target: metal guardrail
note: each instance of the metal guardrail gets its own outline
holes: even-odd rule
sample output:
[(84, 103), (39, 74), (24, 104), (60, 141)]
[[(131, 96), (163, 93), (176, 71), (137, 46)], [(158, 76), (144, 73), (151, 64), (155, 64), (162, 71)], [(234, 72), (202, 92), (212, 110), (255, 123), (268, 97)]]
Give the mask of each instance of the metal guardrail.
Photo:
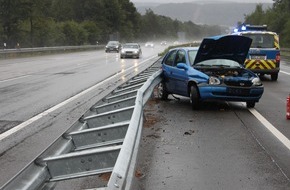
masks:
[(161, 80), (161, 74), (160, 65), (151, 66), (116, 89), (103, 99), (90, 108), (69, 130), (58, 139), (54, 143), (1, 188), (1, 190), (6, 190), (17, 189), (21, 190), (54, 189), (58, 181), (66, 180), (112, 172), (107, 187), (96, 187), (96, 189), (104, 189), (108, 190), (121, 189), (130, 189), (134, 186), (135, 168), (143, 124), (143, 107), (152, 94), (155, 87)]
[(161, 75), (162, 71), (160, 70), (153, 74), (142, 87), (138, 91), (136, 100), (135, 107), (131, 120), (123, 145), (124, 146), (121, 150), (117, 161), (114, 168), (110, 179), (108, 185), (107, 190), (128, 189), (128, 190), (133, 189), (134, 183), (134, 178), (135, 168), (139, 146), (140, 141), (141, 137), (141, 133), (143, 124), (143, 107), (150, 97), (153, 91), (155, 86), (161, 82)]
[(7, 49), (0, 49), (0, 58), (4, 58), (17, 57), (24, 55), (30, 55), (38, 53), (40, 54), (47, 53), (52, 53), (61, 52), (59, 53), (74, 51), (78, 50), (80, 51), (87, 50), (104, 49), (105, 46), (103, 45), (86, 45), (82, 46), (66, 46), (48, 47), (43, 47), (29, 48), (25, 48)]

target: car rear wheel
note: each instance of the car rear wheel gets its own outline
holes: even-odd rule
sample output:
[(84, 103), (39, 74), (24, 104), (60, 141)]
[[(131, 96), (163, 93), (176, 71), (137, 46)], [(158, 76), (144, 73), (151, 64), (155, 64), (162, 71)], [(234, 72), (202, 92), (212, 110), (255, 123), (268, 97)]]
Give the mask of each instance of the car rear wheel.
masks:
[(246, 102), (247, 109), (248, 108), (254, 108), (255, 106), (255, 102)]
[(157, 91), (158, 89), (158, 97), (162, 99), (163, 100), (167, 100), (168, 99), (168, 95), (169, 95), (166, 89), (165, 84), (166, 83), (162, 82), (160, 83), (159, 83), (158, 87)]
[(199, 109), (199, 96), (197, 88), (194, 84), (192, 87), (191, 85), (190, 92), (190, 100), (192, 107), (193, 110), (195, 110)]
[(273, 81), (277, 81), (278, 77), (278, 73), (274, 74), (271, 74), (271, 80)]

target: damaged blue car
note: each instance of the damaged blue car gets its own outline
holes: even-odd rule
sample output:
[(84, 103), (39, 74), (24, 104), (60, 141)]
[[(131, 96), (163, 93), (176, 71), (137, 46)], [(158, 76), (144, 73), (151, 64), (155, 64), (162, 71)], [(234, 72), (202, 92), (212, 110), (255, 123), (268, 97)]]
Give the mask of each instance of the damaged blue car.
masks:
[(162, 61), (163, 79), (158, 87), (160, 95), (162, 99), (167, 99), (169, 94), (174, 94), (189, 97), (193, 109), (198, 109), (202, 101), (214, 100), (246, 102), (247, 108), (253, 108), (262, 96), (264, 89), (263, 85), (260, 79), (256, 74), (249, 70), (244, 68), (243, 65), (249, 50), (252, 40), (247, 37), (235, 35), (227, 35), (225, 36), (220, 36), (205, 38), (199, 47), (182, 47), (171, 49), (164, 57)]

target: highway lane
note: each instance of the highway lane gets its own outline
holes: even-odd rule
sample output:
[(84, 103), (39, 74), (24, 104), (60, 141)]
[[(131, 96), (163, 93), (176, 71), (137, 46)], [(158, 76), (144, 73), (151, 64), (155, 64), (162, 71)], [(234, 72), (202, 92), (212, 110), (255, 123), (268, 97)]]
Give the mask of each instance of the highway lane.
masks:
[[(38, 155), (68, 129), (86, 111), (95, 103), (129, 78), (131, 78), (146, 67), (146, 61), (151, 57), (156, 57), (158, 53), (164, 49), (164, 47), (157, 47), (153, 49), (143, 48), (143, 56), (139, 59), (119, 59), (119, 54), (115, 53), (106, 53), (103, 51), (94, 51), (37, 57), (20, 59), (0, 60), (0, 70), (1, 74), (0, 87), (1, 94), (0, 99), (0, 125), (3, 133), (0, 136), (2, 140), (3, 135), (8, 133), (10, 134), (5, 139), (5, 143), (1, 142), (0, 149), (7, 145), (12, 148), (0, 154), (0, 187), (31, 161), (35, 159)], [(19, 133), (9, 133), (11, 130), (4, 132), (6, 130), (23, 124), (22, 122), (29, 124)], [(88, 88), (93, 88), (89, 91), (83, 92)]]
[(0, 105), (1, 109), (0, 116), (0, 132), (3, 132), (41, 112), (78, 93), (114, 74), (126, 69), (139, 63), (155, 53), (152, 49), (144, 49), (143, 55), (140, 60), (134, 59), (128, 59), (120, 60), (118, 53), (105, 53), (101, 51), (86, 52), (60, 55), (49, 56), (10, 60), (0, 60), (0, 91), (1, 95), (0, 100)]

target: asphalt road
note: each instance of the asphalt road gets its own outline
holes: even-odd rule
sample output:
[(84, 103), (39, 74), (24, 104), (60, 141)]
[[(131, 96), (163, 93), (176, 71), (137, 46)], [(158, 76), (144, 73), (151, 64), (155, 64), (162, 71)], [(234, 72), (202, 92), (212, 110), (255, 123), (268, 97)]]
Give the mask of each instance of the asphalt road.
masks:
[[(277, 82), (270, 81), (270, 77), (266, 76), (262, 78), (265, 88), (265, 92), (260, 102), (256, 104), (255, 109), (247, 109), (244, 103), (222, 102), (207, 102), (202, 104), (202, 108), (197, 111), (192, 111), (188, 98), (180, 97), (176, 99), (171, 96), (168, 101), (161, 101), (155, 97), (148, 103), (145, 109), (146, 122), (143, 131), (143, 136), (137, 169), (138, 187), (142, 190), (149, 189), (168, 190), (181, 189), (188, 190), (203, 189), (212, 190), (221, 189), (225, 190), (240, 189), (286, 190), (290, 188), (290, 148), (289, 144), (290, 134), (290, 120), (286, 120), (286, 98), (290, 92), (290, 63), (283, 60), (279, 77)], [(282, 134), (277, 133), (274, 129)]]
[[(286, 120), (286, 98), (290, 92), (290, 67), (288, 62), (283, 61), (280, 74), (277, 82), (272, 82), (268, 76), (262, 78), (265, 86), (265, 92), (260, 102), (256, 104), (255, 109), (249, 110), (241, 103), (205, 103), (200, 111), (192, 111), (188, 99), (184, 98), (177, 100), (171, 96), (169, 101), (160, 101), (155, 99), (147, 103), (145, 112), (147, 120), (144, 130), (136, 175), (138, 176), (140, 189), (265, 189), (289, 189), (290, 163), (290, 150), (271, 131), (273, 126), (290, 141), (290, 120)], [(0, 187), (38, 155), (64, 132), (93, 104), (106, 95), (129, 76), (124, 74), (127, 69), (132, 68), (132, 74), (137, 73), (139, 68), (145, 60), (161, 51), (163, 47), (158, 47), (154, 49), (143, 49), (143, 55), (141, 59), (128, 59), (120, 60), (117, 53), (106, 53), (99, 51), (77, 53), (0, 61), (0, 107), (0, 137), (14, 127), (29, 121), (27, 127), (18, 134), (9, 135), (9, 139), (11, 148), (0, 155)], [(78, 186), (73, 185), (72, 189), (90, 188), (98, 186), (92, 177), (84, 181), (76, 179)], [(265, 128), (265, 123), (256, 112), (262, 115), (271, 125), (270, 130)], [(71, 180), (63, 183), (74, 184)], [(89, 88), (93, 90), (82, 93)], [(1, 143), (0, 148), (6, 145)]]
[(143, 53), (140, 59), (120, 59), (118, 53), (107, 53), (103, 50), (45, 56), (28, 58), (16, 59), (0, 60), (0, 138), (0, 187), (16, 174), (58, 138), (94, 104), (124, 82), (132, 77), (146, 68), (146, 60), (156, 56), (160, 52), (165, 48), (160, 46), (155, 48), (142, 48)]

